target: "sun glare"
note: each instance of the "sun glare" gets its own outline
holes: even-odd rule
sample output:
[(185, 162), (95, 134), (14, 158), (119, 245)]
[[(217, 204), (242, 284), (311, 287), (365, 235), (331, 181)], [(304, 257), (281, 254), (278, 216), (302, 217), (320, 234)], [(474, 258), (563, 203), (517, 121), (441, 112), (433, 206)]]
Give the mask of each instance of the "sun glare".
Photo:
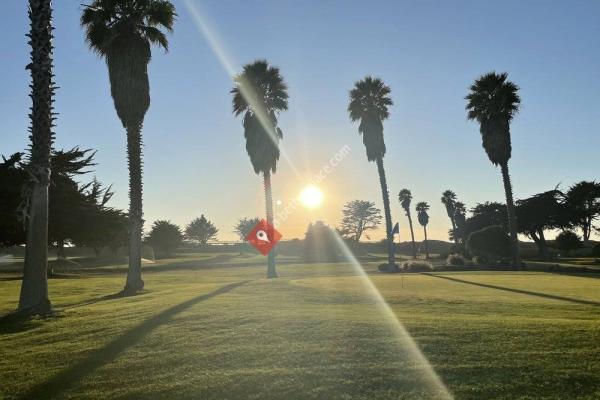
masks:
[(300, 194), (300, 200), (303, 205), (308, 208), (312, 209), (320, 206), (323, 200), (323, 193), (318, 187), (310, 185), (304, 188)]

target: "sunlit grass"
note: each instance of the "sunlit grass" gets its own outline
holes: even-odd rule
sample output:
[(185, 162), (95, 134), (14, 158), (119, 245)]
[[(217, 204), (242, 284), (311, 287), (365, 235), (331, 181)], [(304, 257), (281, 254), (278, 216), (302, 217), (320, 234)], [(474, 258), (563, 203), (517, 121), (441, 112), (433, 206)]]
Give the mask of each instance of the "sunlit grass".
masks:
[[(182, 259), (160, 262), (175, 269), (145, 274), (147, 292), (130, 298), (104, 299), (122, 289), (123, 274), (96, 274), (79, 278), (50, 280), (50, 292), (55, 306), (61, 311), (57, 318), (3, 325), (0, 334), (0, 399), (30, 393), (42, 398), (35, 386), (50, 382), (51, 388), (38, 386), (59, 398), (87, 398), (318, 399), (364, 399), (431, 398), (420, 371), (390, 331), (372, 297), (365, 292), (361, 278), (349, 264), (280, 265), (280, 279), (264, 280), (265, 266), (246, 265), (237, 257), (237, 265), (212, 268), (199, 259), (200, 269), (176, 269), (179, 262), (193, 262), (193, 255)], [(600, 306), (575, 303), (568, 299), (600, 302), (600, 279), (539, 273), (502, 272), (438, 274), (465, 282), (418, 274), (376, 274), (375, 263), (367, 266), (367, 273), (457, 399), (573, 398), (594, 399), (600, 395)], [(18, 294), (19, 281), (0, 281), (0, 314), (15, 308)], [(527, 294), (479, 286), (467, 282), (480, 283), (532, 292)], [(223, 287), (231, 289), (210, 298), (201, 297)], [(567, 298), (559, 300), (543, 297), (546, 293)], [(246, 282), (240, 287), (227, 287), (234, 282)]]

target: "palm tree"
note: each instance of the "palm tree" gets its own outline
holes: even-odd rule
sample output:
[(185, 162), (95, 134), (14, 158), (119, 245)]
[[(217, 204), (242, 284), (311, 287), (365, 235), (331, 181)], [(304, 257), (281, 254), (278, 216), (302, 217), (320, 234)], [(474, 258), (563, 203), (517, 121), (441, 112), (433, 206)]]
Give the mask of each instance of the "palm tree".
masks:
[(419, 223), (423, 226), (425, 241), (424, 239), (426, 255), (426, 259), (429, 259), (428, 241), (427, 236), (427, 231), (426, 227), (429, 221), (429, 216), (427, 212), (431, 207), (425, 202), (418, 202), (415, 207), (417, 214)]
[(143, 223), (142, 194), (142, 140), (141, 135), (144, 118), (150, 104), (149, 82), (147, 69), (151, 58), (151, 45), (156, 45), (168, 51), (168, 41), (164, 30), (171, 32), (176, 15), (174, 6), (167, 0), (95, 0), (89, 5), (85, 6), (81, 18), (81, 24), (85, 29), (86, 40), (90, 48), (101, 57), (105, 59), (108, 69), (112, 96), (117, 114), (127, 132), (127, 154), (129, 170), (129, 265), (124, 293), (129, 295), (142, 289), (144, 285), (141, 275), (141, 238)]
[(350, 101), (347, 109), (352, 122), (360, 120), (359, 129), (359, 134), (362, 134), (368, 161), (375, 161), (377, 165), (383, 200), (386, 225), (386, 234), (388, 242), (388, 267), (391, 271), (395, 268), (392, 227), (392, 222), (388, 191), (383, 161), (386, 150), (383, 134), (383, 121), (389, 117), (388, 107), (393, 104), (390, 95), (391, 91), (389, 87), (385, 85), (381, 79), (366, 76), (363, 80), (356, 82), (354, 87), (350, 92)]
[(28, 12), (30, 22), (29, 43), (31, 47), (31, 62), (26, 68), (30, 71), (32, 80), (31, 91), (32, 107), (29, 115), (31, 120), (30, 133), (31, 144), (28, 169), (31, 177), (27, 202), (22, 208), (28, 225), (23, 275), (18, 311), (26, 315), (47, 314), (52, 309), (48, 294), (47, 275), (48, 211), (48, 190), (50, 179), (50, 155), (54, 135), (52, 131), (54, 117), (53, 108), (54, 85), (52, 67), (53, 33), (51, 0), (30, 0)]
[[(245, 65), (241, 74), (235, 77), (235, 87), (230, 91), (233, 95), (233, 113), (237, 116), (244, 114), (243, 118), (244, 134), (246, 141), (246, 149), (255, 173), (263, 174), (267, 221), (269, 225), (269, 229), (273, 229), (273, 213), (271, 179), (271, 173), (275, 173), (280, 153), (279, 148), (279, 141), (282, 137), (282, 132), (278, 125), (277, 119), (280, 112), (288, 109), (288, 98), (287, 87), (277, 67), (269, 66), (266, 60), (258, 60), (251, 64)], [(273, 249), (268, 255), (268, 263), (267, 278), (273, 278), (277, 277), (275, 265), (275, 254)]]
[(456, 233), (455, 210), (456, 199), (457, 197), (455, 193), (451, 190), (447, 190), (443, 192), (441, 199), (442, 204), (445, 206), (447, 213), (452, 225), (452, 238), (457, 245), (458, 243)]
[(402, 189), (399, 193), (398, 197), (402, 208), (404, 209), (409, 222), (410, 231), (411, 235), (412, 245), (413, 258), (416, 258), (416, 246), (414, 236), (411, 213), (410, 212), (410, 208), (412, 197), (411, 191), (408, 189)]
[(511, 182), (508, 167), (508, 162), (511, 156), (510, 122), (519, 109), (520, 101), (517, 85), (507, 80), (507, 73), (498, 74), (493, 71), (478, 78), (470, 88), (470, 92), (465, 98), (467, 102), (468, 119), (479, 121), (482, 144), (491, 162), (496, 166), (500, 164), (506, 198), (509, 230), (512, 244), (513, 260), (515, 266), (521, 265), (518, 248), (517, 229)]

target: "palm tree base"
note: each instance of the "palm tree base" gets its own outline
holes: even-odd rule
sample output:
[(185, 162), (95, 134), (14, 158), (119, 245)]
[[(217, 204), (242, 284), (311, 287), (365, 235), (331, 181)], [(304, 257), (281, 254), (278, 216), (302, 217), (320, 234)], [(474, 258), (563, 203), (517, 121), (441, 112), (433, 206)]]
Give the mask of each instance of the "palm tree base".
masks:
[(125, 287), (121, 293), (125, 296), (129, 296), (134, 295), (138, 293), (143, 290), (144, 286), (144, 281), (140, 279), (134, 282), (127, 282)]

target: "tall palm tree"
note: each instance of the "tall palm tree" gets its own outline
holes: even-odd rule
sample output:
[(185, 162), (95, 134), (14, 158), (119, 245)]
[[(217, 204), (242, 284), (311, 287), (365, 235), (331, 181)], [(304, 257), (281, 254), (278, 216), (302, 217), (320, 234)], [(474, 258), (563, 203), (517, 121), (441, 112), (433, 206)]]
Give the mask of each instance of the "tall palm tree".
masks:
[(26, 68), (30, 71), (32, 80), (31, 91), (32, 107), (29, 115), (31, 120), (30, 133), (31, 144), (28, 169), (31, 177), (27, 202), (23, 208), (28, 226), (23, 276), (18, 309), (22, 314), (46, 314), (52, 309), (48, 294), (47, 275), (48, 211), (48, 191), (51, 170), (50, 156), (54, 135), (52, 131), (54, 117), (53, 108), (54, 85), (52, 67), (52, 37), (52, 9), (51, 0), (30, 0), (28, 13), (30, 21), (29, 43), (31, 47), (31, 62)]
[(518, 267), (521, 263), (518, 248), (517, 229), (514, 203), (513, 199), (512, 186), (509, 173), (508, 162), (511, 157), (511, 149), (510, 122), (519, 110), (520, 100), (518, 93), (519, 87), (507, 79), (507, 73), (498, 74), (493, 71), (478, 78), (470, 88), (470, 92), (465, 98), (467, 102), (468, 119), (479, 122), (482, 139), (482, 144), (491, 162), (496, 166), (500, 165), (503, 181), (507, 205), (508, 223), (513, 253), (513, 263)]
[[(267, 221), (271, 230), (273, 226), (273, 213), (271, 179), (271, 174), (276, 172), (276, 168), (280, 153), (279, 146), (279, 141), (282, 137), (282, 132), (278, 125), (277, 119), (280, 112), (287, 110), (288, 106), (288, 98), (287, 87), (277, 67), (269, 66), (266, 60), (258, 60), (251, 64), (245, 65), (241, 74), (235, 77), (235, 87), (230, 91), (233, 95), (233, 113), (237, 116), (244, 114), (243, 118), (244, 134), (246, 141), (246, 149), (255, 173), (263, 174)], [(267, 278), (273, 278), (277, 277), (275, 265), (275, 254), (273, 249), (268, 255), (268, 261)]]
[(411, 235), (412, 245), (413, 258), (416, 258), (416, 246), (414, 236), (411, 213), (410, 208), (412, 197), (411, 191), (408, 189), (402, 189), (399, 193), (398, 198), (401, 205), (404, 210), (409, 222), (410, 231)]
[(442, 205), (443, 203), (445, 207), (452, 226), (452, 236), (455, 243), (458, 244), (456, 233), (455, 210), (456, 199), (457, 197), (455, 193), (451, 190), (447, 190), (443, 192), (441, 199)]
[(427, 236), (427, 230), (426, 228), (429, 221), (429, 216), (427, 212), (431, 207), (425, 202), (418, 202), (415, 207), (419, 223), (423, 226), (425, 242), (426, 259), (429, 259), (428, 241)]
[(127, 154), (129, 170), (129, 265), (124, 293), (129, 295), (142, 289), (144, 285), (141, 274), (141, 238), (143, 223), (142, 194), (142, 139), (141, 135), (144, 118), (150, 104), (149, 82), (147, 69), (151, 58), (151, 45), (156, 45), (168, 51), (168, 41), (164, 30), (171, 32), (176, 15), (174, 6), (169, 0), (95, 0), (89, 5), (85, 6), (81, 18), (81, 24), (85, 29), (86, 40), (90, 48), (101, 57), (105, 59), (108, 69), (112, 96), (117, 114), (127, 132)]
[(386, 225), (386, 235), (388, 243), (388, 268), (391, 270), (395, 269), (393, 242), (392, 225), (389, 197), (383, 161), (386, 150), (383, 134), (383, 121), (389, 117), (388, 109), (393, 103), (390, 96), (391, 90), (381, 79), (367, 76), (362, 80), (358, 81), (350, 92), (350, 101), (347, 109), (352, 122), (360, 121), (358, 134), (362, 134), (368, 161), (375, 161), (377, 165), (383, 200)]

